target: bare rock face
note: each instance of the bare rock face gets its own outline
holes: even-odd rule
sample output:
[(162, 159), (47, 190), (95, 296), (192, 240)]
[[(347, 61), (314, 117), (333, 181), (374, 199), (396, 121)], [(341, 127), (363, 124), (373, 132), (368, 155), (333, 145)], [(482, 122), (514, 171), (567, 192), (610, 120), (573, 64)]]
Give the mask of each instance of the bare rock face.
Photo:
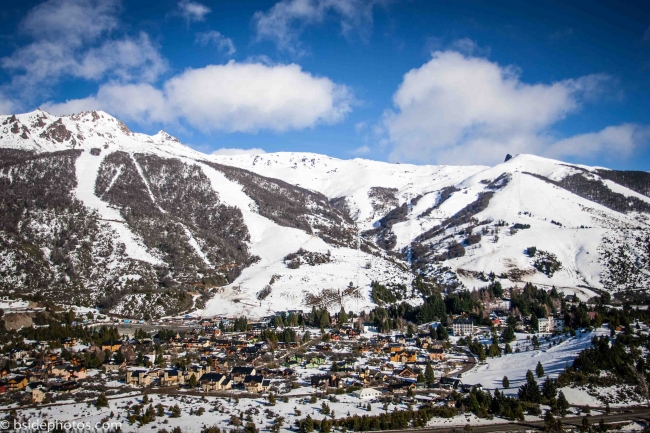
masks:
[(6, 330), (18, 330), (24, 327), (31, 327), (33, 324), (32, 318), (29, 315), (20, 313), (10, 313), (3, 316)]
[(512, 155), (511, 154), (507, 154), (504, 160), (504, 162), (505, 162), (509, 161), (512, 157)]
[(57, 142), (62, 143), (71, 140), (73, 134), (66, 128), (67, 127), (63, 124), (61, 118), (47, 127), (48, 128), (39, 135), (44, 138), (48, 138)]

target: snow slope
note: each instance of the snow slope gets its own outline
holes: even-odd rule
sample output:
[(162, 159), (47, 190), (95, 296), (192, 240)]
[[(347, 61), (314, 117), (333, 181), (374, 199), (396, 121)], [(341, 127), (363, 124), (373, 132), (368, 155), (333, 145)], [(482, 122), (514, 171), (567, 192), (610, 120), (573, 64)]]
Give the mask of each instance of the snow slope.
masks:
[[(60, 117), (38, 110), (31, 113), (0, 117), (0, 147), (41, 153), (70, 149), (83, 149), (76, 163), (77, 186), (73, 193), (85, 206), (98, 212), (100, 219), (109, 224), (115, 239), (125, 245), (125, 254), (130, 258), (153, 264), (160, 264), (160, 252), (147, 248), (129, 228), (118, 211), (96, 196), (94, 187), (99, 167), (106, 155), (119, 150), (131, 155), (152, 199), (153, 195), (139, 165), (133, 155), (142, 153), (177, 159), (200, 167), (223, 203), (240, 208), (250, 236), (250, 251), (260, 259), (244, 270), (235, 282), (219, 290), (212, 302), (196, 314), (209, 315), (243, 313), (262, 315), (274, 310), (309, 307), (303, 303), (306, 293), (317, 294), (325, 289), (342, 290), (351, 283), (360, 289), (361, 297), (344, 301), (346, 309), (370, 309), (369, 284), (372, 280), (408, 283), (413, 277), (411, 266), (434, 278), (444, 273), (444, 283), (452, 282), (471, 288), (485, 285), (480, 276), (494, 271), (506, 287), (531, 282), (543, 286), (558, 286), (567, 293), (577, 293), (585, 299), (595, 294), (591, 289), (603, 289), (604, 266), (601, 254), (613, 244), (626, 246), (641, 233), (648, 233), (650, 222), (647, 215), (639, 212), (618, 212), (558, 186), (566, 177), (584, 174), (598, 181), (597, 168), (570, 164), (531, 155), (519, 155), (495, 167), (475, 166), (442, 166), (395, 164), (359, 159), (343, 160), (317, 154), (284, 152), (267, 154), (225, 156), (207, 155), (185, 146), (164, 131), (152, 136), (132, 132), (118, 120), (100, 111)], [(407, 212), (392, 221), (383, 231), (395, 237), (390, 257), (377, 248), (370, 254), (350, 248), (336, 247), (303, 230), (281, 226), (260, 214), (256, 201), (249, 196), (243, 186), (207, 164), (207, 161), (237, 167), (324, 194), (335, 206), (344, 203), (360, 234), (377, 227), (388, 213), (407, 202)], [(329, 263), (290, 269), (283, 262), (283, 257), (300, 249), (332, 256)], [(554, 254), (563, 266), (550, 277), (534, 269), (534, 259), (524, 253), (531, 246)], [(650, 204), (650, 198), (610, 180), (601, 181), (612, 193)], [(464, 255), (437, 263), (433, 256), (444, 257), (453, 241), (465, 245)], [(206, 264), (210, 264), (188, 227), (184, 227), (190, 245)], [(423, 263), (410, 263), (411, 247), (424, 251)], [(272, 286), (271, 294), (263, 303), (256, 296), (267, 284)], [(470, 246), (466, 240), (470, 229), (482, 237)], [(453, 219), (469, 211), (469, 217), (456, 224)], [(512, 230), (514, 224), (531, 225), (526, 229)], [(366, 233), (365, 238), (372, 245), (375, 235)], [(489, 200), (477, 207), (476, 203), (487, 196)], [(461, 274), (450, 277), (447, 269)], [(443, 223), (443, 231), (432, 232)], [(118, 170), (110, 185), (121, 175)]]

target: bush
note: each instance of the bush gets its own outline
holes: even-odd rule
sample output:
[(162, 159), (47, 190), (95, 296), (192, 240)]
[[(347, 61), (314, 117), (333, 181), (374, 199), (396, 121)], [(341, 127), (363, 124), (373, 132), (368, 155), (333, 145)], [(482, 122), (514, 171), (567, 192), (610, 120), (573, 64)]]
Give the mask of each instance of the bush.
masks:
[(526, 254), (530, 257), (534, 257), (537, 251), (537, 248), (533, 246), (534, 247), (528, 247), (526, 251)]

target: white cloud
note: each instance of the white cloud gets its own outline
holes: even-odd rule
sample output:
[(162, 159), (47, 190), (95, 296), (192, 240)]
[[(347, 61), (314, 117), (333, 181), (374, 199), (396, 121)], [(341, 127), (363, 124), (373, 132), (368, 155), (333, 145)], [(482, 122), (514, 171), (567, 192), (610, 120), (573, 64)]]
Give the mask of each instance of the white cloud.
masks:
[(453, 51), (434, 52), (432, 59), (421, 67), (408, 71), (393, 98), (395, 110), (385, 111), (383, 123), (389, 142), (393, 147), (389, 159), (398, 161), (460, 163), (492, 163), (501, 161), (505, 153), (542, 152), (553, 141), (548, 130), (550, 126), (579, 109), (584, 99), (601, 90), (608, 77), (601, 75), (593, 75), (547, 84), (528, 84), (521, 81), (519, 71), (513, 67), (503, 67), (484, 58), (474, 57)]
[(120, 8), (120, 0), (48, 0), (31, 9), (20, 24), (22, 31), (38, 39), (67, 40), (72, 44), (79, 44), (84, 41), (90, 41), (95, 40), (106, 32), (114, 30), (120, 25), (117, 18)]
[(374, 7), (379, 4), (385, 4), (387, 0), (281, 0), (265, 12), (259, 11), (255, 13), (253, 18), (258, 40), (269, 40), (275, 43), (279, 49), (298, 54), (303, 53), (299, 39), (306, 26), (322, 23), (329, 14), (335, 15), (340, 23), (342, 35), (348, 37), (357, 32), (363, 40), (368, 38), (372, 28)]
[(629, 158), (636, 150), (647, 145), (650, 140), (650, 127), (645, 125), (629, 124), (624, 124), (616, 126), (609, 126), (597, 132), (578, 135), (558, 141), (547, 148), (544, 153), (547, 156), (558, 158), (570, 156), (579, 157), (592, 157), (596, 155), (602, 155), (619, 159)]
[(351, 154), (356, 155), (363, 155), (367, 154), (371, 152), (371, 148), (367, 145), (364, 145), (350, 151)]
[(33, 41), (16, 49), (11, 55), (0, 59), (0, 65), (12, 74), (10, 86), (14, 93), (30, 96), (35, 93), (43, 93), (63, 77), (70, 77), (91, 80), (99, 80), (107, 77), (124, 81), (138, 80), (153, 81), (166, 69), (167, 65), (165, 60), (151, 42), (147, 34), (142, 32), (136, 37), (111, 38), (113, 32), (119, 28), (118, 14), (120, 9), (119, 2), (111, 0), (49, 0), (30, 10), (19, 26), (21, 31), (31, 36)]
[(210, 44), (215, 45), (219, 51), (225, 52), (227, 56), (231, 56), (237, 52), (233, 42), (231, 39), (224, 36), (218, 31), (208, 31), (210, 32), (197, 33), (196, 38), (196, 42), (203, 46)]
[(211, 12), (210, 8), (200, 3), (187, 0), (182, 0), (177, 5), (179, 14), (188, 22), (196, 22), (205, 20), (205, 16)]
[(254, 155), (267, 153), (263, 149), (259, 148), (244, 149), (234, 148), (221, 148), (210, 153), (213, 155), (221, 155), (225, 156), (242, 155)]
[(161, 90), (147, 84), (124, 85), (119, 83), (109, 83), (101, 86), (97, 94), (87, 98), (46, 105), (47, 110), (59, 114), (91, 109), (102, 109), (123, 119), (143, 123), (157, 122), (172, 123), (182, 120), (203, 131), (254, 132), (261, 130), (282, 131), (309, 128), (321, 123), (335, 123), (343, 119), (350, 110), (353, 97), (347, 86), (337, 84), (325, 77), (316, 77), (304, 71), (296, 64), (271, 66), (254, 63), (238, 63), (231, 61), (224, 65), (211, 65), (197, 69), (190, 69), (166, 81)]

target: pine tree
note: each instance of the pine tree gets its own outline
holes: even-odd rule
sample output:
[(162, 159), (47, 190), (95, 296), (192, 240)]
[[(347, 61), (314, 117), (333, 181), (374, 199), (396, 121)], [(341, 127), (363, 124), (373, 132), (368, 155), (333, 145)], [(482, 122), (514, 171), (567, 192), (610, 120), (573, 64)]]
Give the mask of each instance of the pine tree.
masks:
[(504, 376), (502, 380), (502, 384), (503, 388), (508, 389), (510, 385), (509, 380), (507, 376)]
[(275, 406), (276, 402), (276, 398), (274, 394), (272, 393), (270, 393), (268, 399), (268, 401), (270, 406)]
[(427, 363), (427, 365), (425, 369), (425, 380), (428, 385), (432, 385), (435, 381), (435, 375), (432, 367), (430, 363)]
[(446, 328), (443, 326), (441, 325), (437, 327), (437, 339), (440, 340), (447, 340), (449, 339), (449, 335)]
[(541, 399), (541, 393), (538, 385), (535, 380), (533, 373), (528, 369), (526, 376), (527, 384), (522, 385), (518, 391), (518, 395), (520, 400), (529, 402), (534, 403), (540, 403)]
[(538, 361), (538, 363), (536, 367), (536, 373), (538, 378), (540, 378), (544, 376), (544, 369), (541, 363), (541, 361)]
[(512, 353), (512, 349), (509, 343), (506, 343), (505, 346), (504, 353), (506, 354), (510, 354)]
[(107, 398), (105, 394), (103, 393), (101, 393), (98, 397), (95, 403), (95, 406), (98, 408), (109, 407), (109, 403)]
[(338, 318), (339, 324), (345, 324), (347, 323), (349, 319), (348, 315), (345, 311), (343, 307), (341, 307)]
[(189, 386), (193, 388), (196, 387), (198, 382), (196, 377), (195, 374), (192, 374), (189, 379)]
[(549, 400), (556, 397), (557, 391), (557, 385), (555, 381), (551, 379), (547, 376), (542, 386), (542, 393), (545, 398)]
[(558, 409), (563, 418), (566, 415), (569, 408), (570, 407), (568, 402), (562, 391), (560, 391), (558, 395), (557, 401)]

